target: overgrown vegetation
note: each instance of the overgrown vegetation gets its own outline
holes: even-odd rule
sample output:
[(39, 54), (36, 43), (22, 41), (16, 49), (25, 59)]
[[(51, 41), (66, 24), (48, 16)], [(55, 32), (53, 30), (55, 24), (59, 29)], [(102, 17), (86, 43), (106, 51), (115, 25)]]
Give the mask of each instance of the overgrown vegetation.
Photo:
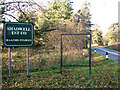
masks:
[(94, 27), (94, 30), (92, 30), (92, 43), (94, 44), (103, 45), (103, 35), (102, 37), (103, 32), (101, 31), (100, 30), (100, 26), (96, 24)]
[(118, 29), (118, 23), (112, 23), (109, 28), (108, 31), (109, 29), (108, 33), (104, 36), (104, 43), (107, 45), (113, 45), (120, 44), (119, 37), (120, 39), (119, 35), (120, 31), (120, 29)]

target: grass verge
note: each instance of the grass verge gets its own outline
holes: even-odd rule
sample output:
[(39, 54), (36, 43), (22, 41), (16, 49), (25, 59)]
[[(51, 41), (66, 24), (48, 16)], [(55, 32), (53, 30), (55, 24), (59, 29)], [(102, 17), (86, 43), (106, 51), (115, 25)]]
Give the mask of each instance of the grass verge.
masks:
[(120, 51), (120, 50), (119, 46), (120, 48), (120, 44), (115, 45), (105, 46), (102, 47), (106, 48), (118, 51)]
[[(118, 82), (119, 75), (118, 74), (118, 63), (110, 59), (106, 60), (106, 58), (97, 53), (94, 53), (92, 49), (92, 73), (93, 74), (89, 75), (89, 68), (87, 67), (81, 67), (63, 68), (63, 73), (61, 76), (60, 71), (60, 65), (58, 64), (53, 64), (53, 65), (49, 67), (44, 67), (41, 71), (41, 69), (30, 71), (30, 75), (28, 76), (25, 74), (27, 73), (26, 71), (22, 72), (12, 72), (12, 76), (10, 79), (8, 76), (8, 72), (3, 72), (3, 88), (23, 88), (118, 88), (119, 83)], [(84, 62), (88, 62), (88, 58), (86, 58)], [(76, 64), (81, 64), (81, 62), (77, 62)], [(49, 56), (47, 55), (45, 56), (49, 58)], [(56, 54), (51, 54), (54, 55)]]

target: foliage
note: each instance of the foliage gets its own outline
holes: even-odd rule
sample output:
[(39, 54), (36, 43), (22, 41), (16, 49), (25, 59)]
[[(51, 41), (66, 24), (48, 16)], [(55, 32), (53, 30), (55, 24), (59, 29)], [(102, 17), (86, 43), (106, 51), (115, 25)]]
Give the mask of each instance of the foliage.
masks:
[(66, 19), (70, 19), (72, 13), (71, 8), (72, 10), (71, 6), (68, 1), (65, 1), (56, 3), (55, 2), (51, 3), (50, 8), (48, 9), (44, 12), (44, 16), (50, 21), (52, 20), (53, 22), (57, 20), (61, 20), (61, 21)]
[(119, 42), (119, 37), (120, 39), (119, 35), (119, 31), (120, 31), (118, 28), (118, 24), (116, 23), (114, 23), (110, 25), (108, 33), (106, 34), (104, 38), (108, 43), (108, 44), (113, 45), (120, 43)]
[(35, 24), (35, 22), (37, 19), (37, 14), (35, 14), (35, 11), (30, 11), (28, 12), (24, 12), (26, 16), (23, 16), (22, 13), (20, 13), (19, 18), (19, 22), (31, 22)]
[[(49, 7), (49, 8), (44, 10), (40, 16), (35, 24), (36, 24), (36, 29), (40, 30), (38, 33), (39, 37), (38, 35), (38, 38), (41, 38), (46, 45), (49, 46), (48, 42), (49, 43), (54, 44), (48, 41), (54, 41), (52, 40), (51, 40), (47, 37), (49, 37), (48, 35), (49, 31), (51, 31), (55, 32), (54, 30), (62, 31), (63, 29), (62, 30), (61, 25), (65, 24), (66, 20), (69, 20), (71, 16), (72, 13), (71, 6), (68, 2), (69, 1), (63, 1), (59, 2), (56, 2), (58, 3), (52, 2)], [(65, 29), (65, 26), (62, 27)]]
[(0, 22), (4, 21), (3, 15), (5, 10), (5, 7), (1, 6), (0, 9)]
[[(25, 13), (24, 11), (25, 15), (21, 14), (19, 17), (19, 20), (23, 22), (28, 21), (30, 21), (34, 23), (35, 25), (34, 24), (35, 29), (34, 27), (35, 31), (35, 41), (34, 39), (35, 45), (39, 45), (39, 46), (43, 45), (43, 43), (48, 45), (47, 42), (48, 40), (46, 34), (47, 32), (58, 29), (60, 23), (65, 22), (65, 20), (70, 18), (72, 13), (70, 3), (69, 5), (68, 1), (63, 1), (61, 2), (56, 2), (58, 3), (52, 2), (50, 5), (48, 9), (40, 10), (41, 9), (36, 10), (37, 15), (33, 16), (34, 10), (32, 13), (32, 11), (29, 13)], [(34, 20), (30, 17), (36, 17), (36, 19)], [(61, 15), (63, 16), (60, 16)]]
[(81, 26), (82, 30), (83, 30), (88, 32), (91, 26), (90, 23), (91, 25), (91, 20), (90, 22), (91, 16), (90, 11), (89, 6), (90, 8), (90, 3), (84, 2), (81, 9), (79, 9), (75, 15), (75, 19), (76, 17), (75, 21), (77, 25), (79, 21), (80, 23), (81, 21), (82, 26), (81, 24), (82, 28)]
[[(87, 19), (90, 18), (89, 13), (90, 15), (88, 8), (87, 9), (85, 8), (89, 6), (87, 4), (83, 4), (86, 5), (81, 9), (76, 12), (78, 13), (72, 14), (72, 15), (70, 19), (64, 21), (67, 23), (58, 23), (59, 25), (56, 31), (49, 32), (48, 31), (47, 36), (53, 47), (57, 49), (58, 51), (60, 48), (60, 41), (61, 35), (62, 33), (66, 34), (64, 33), (69, 34), (78, 34), (85, 33), (83, 34), (89, 33), (89, 30), (87, 26), (89, 23), (85, 21), (89, 20)], [(69, 37), (71, 36), (66, 36), (64, 39), (64, 45), (66, 45), (66, 49), (68, 49), (68, 50), (72, 47), (74, 47), (74, 44), (72, 43), (76, 42), (79, 43), (78, 46), (79, 44), (79, 48), (83, 48), (83, 46), (87, 48), (88, 40), (89, 37), (87, 36), (73, 36)], [(71, 40), (71, 42), (68, 41)], [(84, 17), (87, 16), (89, 17)], [(81, 46), (80, 44), (81, 43)]]
[(102, 33), (99, 29), (99, 25), (96, 25), (94, 28), (93, 32), (92, 30), (92, 42), (93, 44), (97, 43), (99, 45), (103, 45), (103, 40)]
[[(49, 28), (52, 29), (50, 28), (58, 29), (59, 31), (58, 25), (61, 23), (65, 23), (65, 20), (70, 19), (70, 18), (72, 14), (71, 6), (67, 1), (64, 1), (60, 2), (56, 2), (58, 3), (52, 2), (49, 7), (49, 8), (44, 10), (42, 16), (40, 17), (43, 21), (41, 22), (45, 22), (43, 24), (45, 25), (42, 25), (42, 28), (40, 24), (40, 26), (38, 25), (38, 28), (41, 28), (45, 29), (45, 30)], [(47, 28), (43, 28), (46, 26), (47, 26)], [(38, 21), (38, 24), (39, 24), (40, 21)]]

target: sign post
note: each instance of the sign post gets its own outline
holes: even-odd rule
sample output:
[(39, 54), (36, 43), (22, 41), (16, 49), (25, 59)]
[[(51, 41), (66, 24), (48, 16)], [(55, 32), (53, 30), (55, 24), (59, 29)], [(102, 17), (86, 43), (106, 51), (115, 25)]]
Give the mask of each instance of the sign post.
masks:
[(29, 48), (27, 48), (27, 75), (29, 75)]
[(9, 48), (9, 77), (11, 77), (11, 48)]
[(12, 22), (8, 22), (4, 24), (4, 45), (5, 47), (9, 47), (9, 77), (11, 77), (11, 47), (20, 47), (24, 46), (27, 47), (27, 71), (27, 75), (29, 75), (29, 50), (28, 46), (29, 47), (33, 45), (33, 40), (34, 42), (33, 37), (34, 37), (33, 34), (34, 36), (33, 31), (34, 33), (33, 29), (34, 30), (33, 26), (34, 28), (33, 24), (27, 22), (27, 23)]

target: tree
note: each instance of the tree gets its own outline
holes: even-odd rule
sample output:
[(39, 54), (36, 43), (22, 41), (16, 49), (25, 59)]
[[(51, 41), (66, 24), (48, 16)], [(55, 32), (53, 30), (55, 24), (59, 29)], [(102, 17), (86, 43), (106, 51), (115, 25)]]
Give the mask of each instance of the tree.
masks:
[(114, 43), (114, 45), (118, 43), (119, 43), (119, 38), (120, 38), (118, 33), (119, 33), (120, 30), (118, 28), (118, 23), (113, 23), (113, 25), (112, 23), (108, 29), (109, 30), (107, 34), (105, 36), (105, 40), (111, 45), (113, 45)]
[(24, 19), (27, 15), (27, 13), (25, 12), (32, 11), (36, 11), (34, 10), (39, 9), (44, 10), (42, 7), (35, 2), (33, 1), (26, 1), (28, 0), (20, 1), (14, 1), (14, 0), (10, 2), (9, 1), (1, 0), (0, 2), (0, 6), (5, 7), (5, 10), (3, 14), (2, 14), (5, 18), (10, 17), (8, 19), (12, 21), (12, 19), (19, 22), (18, 17), (16, 14), (21, 14), (23, 18), (24, 16)]
[(51, 26), (56, 28), (59, 29), (56, 27), (55, 26), (60, 23), (65, 23), (65, 20), (70, 19), (70, 18), (72, 14), (72, 12), (71, 8), (72, 10), (71, 6), (67, 0), (59, 2), (55, 3), (57, 2), (53, 2), (49, 5), (51, 6), (43, 12), (43, 15), (45, 19), (46, 20), (51, 24), (53, 24)]
[[(69, 2), (67, 1), (69, 0), (64, 0), (66, 1), (51, 2), (49, 8), (44, 10), (43, 14), (40, 16), (38, 22), (35, 24), (37, 24), (37, 28), (41, 28), (39, 29), (45, 32), (43, 33), (42, 34), (42, 39), (43, 37), (46, 38), (48, 37), (48, 40), (53, 41), (54, 41), (53, 38), (54, 40), (56, 36), (54, 36), (54, 32), (57, 32), (55, 31), (51, 32), (53, 33), (49, 32), (49, 37), (48, 34), (46, 35), (45, 36), (46, 32), (47, 32), (51, 29), (56, 30), (62, 32), (60, 31), (65, 31), (66, 24), (69, 19), (71, 18), (72, 14), (72, 8)], [(40, 23), (41, 22), (43, 23)]]
[[(80, 33), (90, 33), (91, 21), (90, 22), (91, 16), (90, 11), (89, 7), (90, 9), (90, 3), (86, 2), (84, 2), (81, 9), (80, 8), (74, 16), (74, 21), (76, 25), (75, 27), (78, 29), (76, 29), (77, 31), (75, 32)], [(83, 41), (84, 39), (84, 46), (87, 47), (88, 42), (88, 38), (90, 37), (87, 36), (85, 37), (84, 37)]]
[(103, 45), (103, 40), (102, 31), (99, 30), (100, 26), (96, 24), (93, 31), (92, 32), (92, 43), (95, 44), (95, 43), (99, 45)]
[(79, 9), (75, 15), (75, 18), (77, 18), (76, 21), (76, 23), (80, 22), (82, 25), (81, 29), (82, 27), (82, 30), (89, 31), (89, 29), (91, 26), (90, 25), (91, 23), (90, 18), (91, 20), (90, 8), (89, 10), (90, 4), (91, 3), (84, 2), (81, 9)]
[(1, 6), (0, 9), (0, 22), (3, 22), (4, 20), (3, 16), (5, 9), (5, 7)]
[[(62, 23), (62, 21), (58, 24), (59, 26), (60, 27), (56, 29), (58, 30), (50, 32), (47, 34), (48, 38), (52, 44), (53, 46), (54, 47), (58, 49), (59, 51), (60, 47), (60, 42), (61, 34), (64, 33), (69, 34), (73, 33), (71, 34), (76, 34), (85, 33), (83, 34), (89, 33), (89, 30), (87, 26), (88, 22), (87, 23), (88, 18), (90, 18), (90, 13), (86, 13), (90, 11), (89, 10), (85, 10), (87, 11), (84, 10), (89, 8), (90, 7), (86, 8), (84, 8), (87, 6), (83, 7), (84, 11), (84, 13), (81, 9), (76, 13), (72, 13), (70, 17), (70, 18), (66, 19), (64, 18)], [(75, 36), (71, 37), (73, 36), (70, 37), (68, 36), (64, 38), (66, 40), (64, 41), (66, 45), (65, 47), (67, 51), (68, 50), (71, 49), (72, 46), (76, 47), (79, 52), (81, 49), (81, 53), (84, 46), (84, 48), (86, 48), (88, 43), (89, 42), (87, 42), (89, 37), (85, 36)], [(77, 45), (79, 45), (78, 49), (77, 46)], [(57, 12), (56, 9), (55, 11)], [(87, 16), (89, 17), (85, 17), (86, 16)], [(65, 22), (67, 23), (64, 23)]]

